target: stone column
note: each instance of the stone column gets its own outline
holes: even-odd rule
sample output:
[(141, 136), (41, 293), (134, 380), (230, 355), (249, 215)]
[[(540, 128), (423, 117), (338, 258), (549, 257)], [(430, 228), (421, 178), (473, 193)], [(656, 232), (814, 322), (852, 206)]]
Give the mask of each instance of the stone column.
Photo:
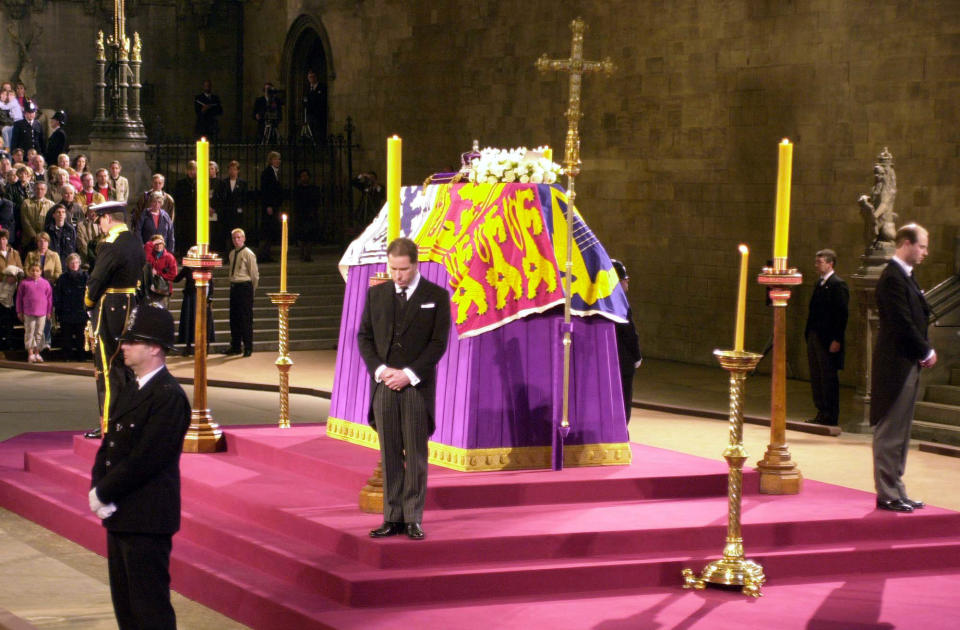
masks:
[(859, 324), (855, 334), (856, 341), (863, 349), (860, 362), (857, 366), (857, 381), (855, 403), (858, 413), (848, 419), (841, 416), (844, 421), (842, 427), (844, 431), (856, 433), (870, 433), (872, 430), (869, 423), (871, 391), (872, 357), (877, 332), (878, 316), (875, 295), (876, 284), (883, 269), (892, 256), (892, 250), (888, 247), (877, 249), (869, 249), (861, 258), (861, 265), (857, 272), (850, 277), (859, 307)]

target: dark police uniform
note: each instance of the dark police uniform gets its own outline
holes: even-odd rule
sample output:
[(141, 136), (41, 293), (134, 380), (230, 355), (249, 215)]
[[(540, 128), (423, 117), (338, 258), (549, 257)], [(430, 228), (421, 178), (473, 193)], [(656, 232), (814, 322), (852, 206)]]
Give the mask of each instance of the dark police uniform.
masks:
[[(190, 405), (182, 388), (164, 365), (141, 388), (136, 378), (127, 382), (117, 397), (108, 432), (97, 453), (91, 477), (97, 500), (116, 509), (102, 521), (107, 533), (108, 568), (114, 610), (120, 628), (176, 628), (175, 614), (170, 602), (169, 562), (173, 534), (179, 529), (181, 505), (179, 460), (185, 435), (190, 423)], [(170, 349), (173, 341), (173, 321), (167, 310), (152, 306), (140, 306), (122, 340), (151, 342)]]
[[(92, 319), (97, 346), (94, 350), (94, 359), (101, 416), (101, 428), (105, 434), (109, 428), (108, 421), (116, 396), (125, 383), (132, 378), (132, 373), (125, 365), (119, 351), (118, 339), (126, 327), (129, 313), (136, 302), (136, 289), (145, 261), (143, 246), (135, 235), (123, 224), (112, 228), (99, 247), (95, 267), (88, 281), (84, 301), (87, 308), (97, 307)], [(118, 208), (117, 203), (112, 203), (108, 211)]]
[(42, 126), (36, 119), (32, 122), (24, 118), (14, 123), (12, 132), (11, 145), (11, 150), (19, 148), (23, 150), (25, 155), (32, 148), (42, 155), (45, 151), (45, 139)]

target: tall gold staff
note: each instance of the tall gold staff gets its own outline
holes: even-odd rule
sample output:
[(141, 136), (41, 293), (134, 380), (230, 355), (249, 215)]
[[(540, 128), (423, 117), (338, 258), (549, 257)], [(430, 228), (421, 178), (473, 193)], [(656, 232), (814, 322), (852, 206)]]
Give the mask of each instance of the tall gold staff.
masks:
[(581, 171), (579, 121), (582, 116), (581, 105), (581, 85), (583, 72), (603, 72), (609, 76), (616, 68), (608, 56), (601, 62), (583, 60), (583, 43), (586, 26), (581, 17), (571, 21), (572, 39), (570, 58), (563, 60), (551, 60), (543, 53), (535, 64), (541, 72), (552, 70), (568, 72), (570, 76), (568, 109), (565, 114), (568, 122), (568, 128), (565, 141), (564, 166), (567, 177), (567, 196), (566, 219), (567, 229), (564, 289), (563, 368), (562, 414), (559, 432), (563, 439), (569, 434), (569, 397), (571, 340), (572, 266), (573, 227), (575, 192), (575, 178)]

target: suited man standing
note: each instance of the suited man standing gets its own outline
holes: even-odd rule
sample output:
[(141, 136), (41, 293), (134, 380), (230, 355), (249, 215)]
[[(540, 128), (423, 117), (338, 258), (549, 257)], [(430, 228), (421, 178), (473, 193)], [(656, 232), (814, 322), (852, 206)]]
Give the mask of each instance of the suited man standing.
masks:
[(357, 337), (360, 353), (371, 376), (371, 403), (368, 420), (378, 433), (384, 472), (384, 523), (369, 533), (374, 538), (392, 536), (404, 532), (413, 540), (423, 539), (422, 516), (426, 492), (428, 439), (435, 429), (434, 417), (436, 366), (446, 350), (450, 324), (449, 292), (427, 280), (418, 273), (418, 247), (411, 239), (399, 238), (388, 244), (387, 265), (392, 281), (371, 287), (368, 292)]
[(66, 124), (67, 116), (63, 110), (58, 110), (53, 116), (50, 123), (52, 128), (51, 134), (47, 141), (44, 157), (48, 164), (54, 165), (58, 164), (59, 155), (68, 153), (69, 147), (66, 134), (63, 128)]
[[(628, 305), (626, 322), (615, 324), (616, 338), (625, 412), (626, 424), (631, 420), (633, 380), (636, 371), (642, 363), (642, 355), (639, 343), (639, 339), (632, 314), (632, 308)], [(617, 275), (624, 293), (629, 290), (629, 276), (622, 262), (618, 260), (611, 260), (612, 266)]]
[(16, 121), (13, 126), (11, 144), (11, 150), (22, 149), (24, 156), (31, 149), (35, 149), (38, 153), (43, 154), (45, 150), (45, 140), (41, 124), (36, 120), (37, 108), (33, 101), (28, 101), (23, 110), (23, 119)]
[(111, 594), (116, 618), (120, 628), (176, 629), (176, 617), (170, 601), (169, 563), (173, 536), (179, 529), (181, 506), (179, 461), (185, 435), (190, 423), (190, 406), (186, 394), (165, 366), (165, 353), (174, 347), (173, 317), (163, 308), (144, 304), (134, 310), (130, 325), (120, 338), (124, 364), (137, 376), (120, 391), (109, 431), (98, 450), (93, 468), (89, 503), (91, 510), (101, 518), (107, 531), (107, 552)]
[(805, 331), (813, 397), (818, 413), (809, 423), (837, 427), (839, 415), (839, 389), (838, 370), (843, 368), (845, 349), (845, 330), (848, 319), (849, 290), (846, 283), (835, 273), (836, 255), (832, 249), (824, 249), (817, 252), (814, 265), (819, 277), (811, 298)]
[(205, 137), (216, 145), (219, 129), (218, 117), (224, 113), (219, 96), (212, 92), (212, 82), (207, 79), (202, 82), (202, 92), (195, 96), (194, 105), (196, 117), (195, 133), (197, 138)]
[(895, 238), (896, 252), (881, 274), (876, 287), (876, 298), (879, 320), (879, 329), (872, 365), (870, 424), (874, 427), (873, 442), (874, 475), (879, 509), (908, 512), (924, 507), (924, 502), (908, 498), (902, 479), (905, 468), (919, 379), (919, 369), (932, 367), (937, 361), (936, 353), (929, 343), (927, 332), (930, 309), (913, 275), (913, 268), (922, 263), (928, 252), (928, 232), (918, 224), (908, 224), (898, 230)]

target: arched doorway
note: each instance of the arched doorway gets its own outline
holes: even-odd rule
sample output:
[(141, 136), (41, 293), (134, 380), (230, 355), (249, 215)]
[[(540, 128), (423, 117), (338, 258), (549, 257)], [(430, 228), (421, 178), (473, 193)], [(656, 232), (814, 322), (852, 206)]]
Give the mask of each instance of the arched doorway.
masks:
[(282, 59), (281, 77), (287, 94), (287, 138), (291, 141), (297, 141), (303, 129), (305, 120), (304, 99), (307, 89), (307, 73), (311, 70), (316, 73), (320, 85), (322, 114), (317, 129), (313, 130), (315, 141), (319, 144), (325, 143), (331, 118), (329, 107), (328, 91), (331, 82), (335, 77), (327, 33), (319, 20), (309, 15), (302, 15), (295, 20), (288, 33)]

